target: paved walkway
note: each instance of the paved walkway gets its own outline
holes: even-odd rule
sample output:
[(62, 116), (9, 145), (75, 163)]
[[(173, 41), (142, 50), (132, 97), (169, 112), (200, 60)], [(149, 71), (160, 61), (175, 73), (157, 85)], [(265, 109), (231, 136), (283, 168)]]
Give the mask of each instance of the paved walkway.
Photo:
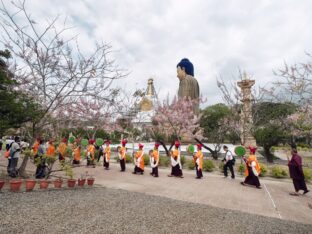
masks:
[(261, 179), (262, 189), (257, 189), (250, 187), (239, 185), (243, 178), (239, 177), (234, 180), (227, 178), (223, 178), (221, 174), (204, 173), (204, 178), (200, 180), (195, 179), (195, 171), (183, 170), (184, 178), (171, 178), (166, 176), (170, 172), (169, 168), (162, 168), (159, 170), (160, 178), (155, 178), (149, 175), (151, 169), (147, 167), (144, 175), (132, 175), (133, 165), (127, 163), (127, 172), (119, 172), (119, 164), (111, 163), (111, 170), (105, 170), (100, 166), (93, 168), (80, 167), (73, 170), (77, 176), (88, 171), (88, 173), (94, 175), (96, 179), (96, 184), (110, 188), (121, 189), (152, 195), (162, 196), (178, 200), (204, 204), (222, 208), (243, 211), (249, 213), (310, 224), (312, 224), (312, 192), (304, 196), (295, 197), (288, 194), (293, 190), (293, 185), (290, 181), (281, 181), (266, 179)]
[[(96, 178), (96, 184), (110, 188), (119, 189), (170, 198), (177, 200), (210, 205), (216, 207), (240, 211), (269, 217), (273, 217), (285, 220), (290, 220), (303, 223), (312, 224), (312, 191), (304, 196), (295, 197), (288, 194), (294, 190), (291, 180), (285, 180), (281, 181), (270, 179), (261, 179), (262, 189), (257, 189), (250, 187), (239, 185), (243, 178), (238, 176), (235, 180), (229, 179), (224, 179), (221, 173), (204, 173), (204, 178), (200, 180), (195, 180), (195, 171), (183, 170), (184, 178), (170, 178), (166, 176), (170, 173), (170, 168), (163, 168), (159, 169), (160, 178), (155, 178), (149, 175), (151, 169), (147, 167), (144, 175), (132, 175), (133, 168), (133, 164), (127, 164), (127, 168), (126, 172), (120, 172), (119, 164), (115, 163), (110, 163), (111, 170), (105, 170), (101, 165), (94, 168), (86, 168), (85, 166), (74, 168), (74, 173), (76, 178), (87, 171)], [(5, 161), (0, 158), (0, 164), (5, 166)], [(32, 163), (29, 163), (29, 169), (34, 170)], [(307, 186), (312, 190), (311, 184)]]

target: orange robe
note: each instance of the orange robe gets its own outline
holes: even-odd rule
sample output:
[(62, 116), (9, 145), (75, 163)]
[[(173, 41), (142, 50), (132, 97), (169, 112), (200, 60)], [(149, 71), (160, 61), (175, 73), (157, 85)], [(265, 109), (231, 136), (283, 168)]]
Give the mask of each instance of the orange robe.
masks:
[(36, 141), (33, 146), (33, 154), (36, 155), (38, 154), (39, 144), (39, 143), (40, 142)]
[(143, 170), (144, 170), (144, 161), (143, 150), (138, 150), (135, 155), (135, 157), (138, 162), (139, 159), (139, 165), (135, 165), (137, 166)]
[(104, 153), (104, 157), (106, 157), (106, 158), (107, 163), (110, 159), (111, 154), (111, 150), (109, 146), (108, 146), (106, 147), (105, 148)]
[(74, 150), (74, 160), (76, 161), (80, 161), (81, 157), (81, 151), (79, 147), (76, 147)]
[(194, 157), (194, 163), (196, 166), (196, 160), (198, 163), (198, 169), (201, 169), (202, 171), (203, 165), (203, 154), (201, 150), (198, 150)]
[(159, 151), (154, 149), (152, 155), (153, 160), (154, 162), (152, 163), (156, 162), (157, 167), (159, 163)]
[(91, 160), (94, 160), (95, 158), (95, 151), (96, 149), (94, 145), (92, 144), (90, 144), (87, 149), (87, 152), (89, 152), (91, 156)]
[(53, 144), (49, 144), (49, 145), (47, 149), (46, 153), (48, 157), (53, 157), (55, 154), (55, 146)]
[(58, 147), (58, 149), (59, 153), (63, 156), (61, 157), (65, 157), (67, 145), (63, 142), (62, 141)]
[(120, 159), (125, 159), (126, 161), (126, 147), (122, 146), (121, 148), (120, 146), (119, 153), (119, 159), (122, 160)]
[[(250, 155), (247, 160), (247, 166), (251, 167), (251, 163), (253, 162), (257, 163), (256, 164), (255, 168), (259, 175), (260, 173), (260, 166), (257, 159), (255, 155)], [(246, 177), (247, 177), (249, 173), (248, 172), (248, 167), (246, 167), (245, 173)]]

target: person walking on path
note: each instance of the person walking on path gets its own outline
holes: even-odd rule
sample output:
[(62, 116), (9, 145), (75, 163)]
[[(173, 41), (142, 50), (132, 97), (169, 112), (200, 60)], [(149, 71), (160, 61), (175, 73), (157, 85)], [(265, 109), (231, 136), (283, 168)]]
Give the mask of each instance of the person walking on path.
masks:
[(225, 144), (223, 147), (223, 149), (225, 152), (225, 156), (223, 160), (224, 164), (223, 169), (224, 173), (224, 177), (227, 178), (228, 176), (228, 167), (231, 173), (231, 178), (234, 179), (235, 179), (235, 173), (234, 175), (233, 165), (234, 157), (232, 153)]
[(143, 144), (139, 144), (139, 150), (136, 152), (135, 157), (135, 166), (133, 174), (140, 173), (142, 176), (144, 173), (144, 153), (143, 149), (144, 145)]
[(65, 160), (67, 145), (67, 139), (65, 138), (64, 137), (62, 141), (59, 145), (58, 148), (59, 156), (59, 160), (60, 162), (64, 162)]
[(127, 149), (126, 148), (127, 140), (125, 139), (123, 139), (121, 143), (123, 145), (120, 147), (118, 147), (118, 155), (119, 157), (121, 170), (119, 171), (124, 172), (126, 169), (126, 153)]
[(20, 140), (21, 139), (17, 136), (16, 136), (13, 143), (11, 143), (9, 158), (8, 173), (10, 177), (14, 178), (18, 176), (18, 172), (16, 168), (18, 163), (18, 160), (20, 156), (20, 153), (21, 149), (19, 144)]
[(170, 177), (178, 177), (183, 178), (182, 168), (180, 152), (179, 148), (180, 144), (180, 142), (179, 141), (175, 141), (175, 148), (172, 152), (171, 150), (171, 165), (172, 167), (171, 174), (167, 176)]
[(305, 179), (302, 167), (302, 159), (298, 154), (296, 147), (296, 146), (293, 145), (291, 151), (292, 156), (290, 160), (289, 159), (287, 155), (288, 161), (289, 173), (291, 178), (292, 178), (295, 190), (296, 191), (289, 194), (295, 196), (296, 196), (300, 195), (298, 191), (303, 190), (303, 194), (305, 194), (309, 192), (309, 191), (307, 188), (305, 181)]
[(154, 149), (150, 151), (150, 162), (152, 170), (152, 172), (150, 174), (155, 177), (159, 177), (158, 171), (159, 159), (159, 152), (158, 148), (160, 145), (157, 141), (154, 146)]
[(193, 156), (194, 160), (194, 162), (196, 170), (196, 179), (201, 179), (203, 176), (202, 172), (203, 166), (203, 157), (202, 148), (202, 144), (197, 144), (197, 151), (195, 155)]
[(110, 143), (112, 143), (108, 140), (106, 140), (105, 145), (106, 143), (106, 147), (104, 149), (104, 153), (103, 158), (104, 156), (103, 162), (104, 160), (103, 165), (107, 171), (108, 169), (109, 171), (109, 163), (111, 154)]
[(260, 167), (257, 159), (255, 155), (256, 149), (255, 147), (249, 147), (250, 153), (250, 154), (247, 160), (244, 156), (243, 159), (246, 164), (246, 168), (245, 173), (246, 177), (244, 181), (245, 182), (241, 182), (242, 185), (249, 185), (254, 186), (259, 189), (261, 189), (261, 187), (258, 176), (259, 176), (260, 172)]

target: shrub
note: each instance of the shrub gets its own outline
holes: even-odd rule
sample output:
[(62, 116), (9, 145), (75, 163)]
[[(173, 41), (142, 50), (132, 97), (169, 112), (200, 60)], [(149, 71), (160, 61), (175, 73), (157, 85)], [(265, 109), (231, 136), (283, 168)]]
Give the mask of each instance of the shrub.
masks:
[(259, 163), (260, 168), (260, 172), (261, 171), (259, 176), (262, 177), (264, 177), (266, 175), (267, 171), (267, 167), (264, 165)]
[(188, 159), (187, 164), (188, 169), (193, 170), (195, 169), (195, 165), (193, 160), (189, 160)]
[(287, 171), (283, 168), (279, 166), (275, 166), (273, 167), (272, 168), (272, 172), (271, 170), (272, 177), (277, 178), (283, 178), (287, 176)]
[(150, 157), (146, 154), (142, 157), (144, 157), (144, 164), (145, 166), (150, 164)]
[(222, 162), (220, 162), (218, 167), (220, 172), (222, 172), (223, 174), (224, 168), (224, 163)]
[(212, 172), (214, 170), (215, 166), (213, 162), (211, 161), (213, 160), (206, 159), (205, 161), (204, 159), (203, 166), (203, 170), (208, 172)]
[(304, 175), (306, 183), (307, 182), (311, 182), (312, 180), (312, 170), (307, 168), (303, 168)]
[(126, 163), (132, 163), (133, 162), (133, 158), (130, 154), (126, 154)]
[(181, 162), (182, 166), (185, 164), (186, 160), (185, 156), (181, 156)]
[(164, 166), (167, 167), (170, 163), (170, 158), (166, 156), (160, 156), (159, 160), (159, 164), (160, 166)]
[(242, 164), (239, 164), (237, 169), (240, 175), (243, 175), (246, 169), (246, 165), (244, 163), (240, 163)]
[[(126, 154), (126, 163), (132, 163), (133, 161), (133, 159), (130, 154)], [(120, 161), (118, 156), (115, 156), (114, 159), (115, 159), (118, 164), (119, 162)]]

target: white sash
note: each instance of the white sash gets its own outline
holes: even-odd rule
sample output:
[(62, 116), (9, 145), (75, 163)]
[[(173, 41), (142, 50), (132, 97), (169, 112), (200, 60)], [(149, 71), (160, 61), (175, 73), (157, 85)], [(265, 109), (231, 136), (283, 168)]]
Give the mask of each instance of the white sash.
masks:
[(139, 167), (140, 167), (140, 163), (144, 154), (143, 150), (140, 157), (138, 157), (138, 159), (136, 161), (136, 166)]
[(177, 160), (175, 160), (171, 155), (171, 163), (172, 167), (174, 167), (179, 164), (180, 169), (182, 170), (181, 160), (180, 155), (180, 150), (179, 153), (177, 157)]

